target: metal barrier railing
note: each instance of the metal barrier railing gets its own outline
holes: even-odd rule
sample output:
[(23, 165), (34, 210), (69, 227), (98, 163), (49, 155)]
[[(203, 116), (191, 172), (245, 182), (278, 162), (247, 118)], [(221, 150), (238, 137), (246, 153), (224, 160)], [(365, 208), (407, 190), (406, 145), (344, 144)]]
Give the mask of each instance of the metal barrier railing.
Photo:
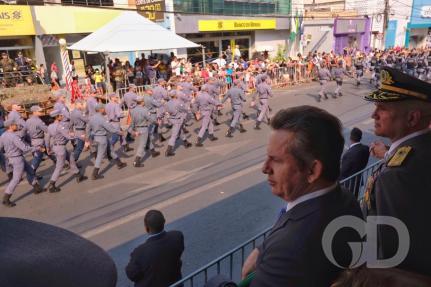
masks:
[[(186, 276), (181, 280), (171, 285), (170, 287), (177, 287), (181, 286), (188, 287), (202, 287), (211, 278), (219, 274), (227, 275), (231, 280), (236, 282), (240, 281), (241, 269), (248, 254), (266, 238), (272, 227), (269, 227), (257, 235), (214, 260), (190, 274)], [(380, 165), (381, 160), (370, 165), (363, 170), (339, 182), (352, 192), (357, 190), (357, 198), (359, 202), (362, 199), (367, 179)]]

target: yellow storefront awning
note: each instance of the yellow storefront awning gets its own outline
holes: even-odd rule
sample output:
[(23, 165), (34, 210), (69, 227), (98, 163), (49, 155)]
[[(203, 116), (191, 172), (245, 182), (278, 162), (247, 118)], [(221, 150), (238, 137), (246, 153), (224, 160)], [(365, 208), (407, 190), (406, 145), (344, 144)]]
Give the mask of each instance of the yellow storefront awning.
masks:
[(238, 20), (199, 20), (198, 24), (199, 30), (203, 32), (210, 31), (228, 31), (249, 30), (268, 30), (276, 28), (276, 19), (265, 19), (261, 20), (255, 19), (240, 19)]
[(0, 36), (16, 36), (31, 35), (35, 35), (35, 30), (31, 13), (30, 6), (12, 5), (0, 5)]

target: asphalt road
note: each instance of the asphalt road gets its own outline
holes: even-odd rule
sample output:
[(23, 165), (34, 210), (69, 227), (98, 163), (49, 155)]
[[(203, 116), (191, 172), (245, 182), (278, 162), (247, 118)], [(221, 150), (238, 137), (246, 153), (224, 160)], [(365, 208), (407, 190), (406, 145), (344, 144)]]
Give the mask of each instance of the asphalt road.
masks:
[[(186, 248), (183, 258), (183, 275), (188, 274), (260, 232), (273, 223), (283, 202), (273, 196), (260, 170), (265, 154), (267, 137), (269, 130), (265, 124), (260, 131), (253, 130), (253, 120), (245, 121), (246, 134), (236, 132), (233, 139), (224, 138), (230, 116), (226, 114), (220, 118), (227, 123), (215, 128), (219, 140), (215, 142), (205, 141), (202, 148), (193, 147), (187, 150), (180, 145), (174, 158), (159, 157), (145, 160), (145, 168), (132, 168), (133, 151), (127, 155), (128, 167), (119, 171), (105, 160), (103, 171), (106, 179), (95, 181), (88, 180), (78, 185), (67, 172), (58, 180), (62, 191), (57, 194), (45, 193), (33, 196), (25, 180), (20, 184), (13, 197), (18, 205), (14, 208), (0, 207), (0, 216), (22, 217), (63, 227), (92, 240), (110, 253), (117, 264), (119, 277), (118, 286), (132, 286), (125, 276), (124, 268), (128, 261), (130, 252), (146, 239), (143, 223), (143, 216), (150, 208), (160, 209), (165, 215), (168, 223), (167, 230), (179, 229), (185, 234)], [(317, 102), (316, 97), (319, 87), (316, 83), (292, 87), (275, 91), (276, 96), (269, 101), (274, 112), (282, 108), (307, 104), (321, 107), (339, 117), (344, 124), (346, 139), (351, 128), (357, 126), (364, 131), (364, 143), (369, 143), (377, 138), (373, 135), (373, 122), (370, 118), (374, 105), (362, 99), (370, 91), (367, 84), (356, 88), (351, 80), (346, 80), (344, 86), (343, 97)], [(44, 179), (45, 186), (53, 169), (50, 161), (46, 159), (41, 168)], [(196, 140), (196, 124), (190, 128), (192, 142)], [(5, 187), (6, 177), (2, 173), (0, 183)], [(93, 166), (88, 166), (85, 173), (89, 176)], [(255, 117), (251, 108), (245, 110)], [(166, 144), (159, 150), (164, 152)], [(89, 163), (88, 157), (83, 163)], [(331, 88), (336, 88), (332, 81)]]

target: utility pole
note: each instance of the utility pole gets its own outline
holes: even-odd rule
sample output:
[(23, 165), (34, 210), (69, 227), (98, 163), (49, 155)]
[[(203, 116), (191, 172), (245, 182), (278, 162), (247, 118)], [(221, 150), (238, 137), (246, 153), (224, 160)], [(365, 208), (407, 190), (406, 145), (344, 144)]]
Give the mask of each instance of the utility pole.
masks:
[(385, 43), (386, 31), (388, 27), (389, 17), (389, 0), (384, 0), (384, 4), (383, 27), (383, 37), (382, 39), (383, 43), (383, 47), (386, 48), (385, 45)]

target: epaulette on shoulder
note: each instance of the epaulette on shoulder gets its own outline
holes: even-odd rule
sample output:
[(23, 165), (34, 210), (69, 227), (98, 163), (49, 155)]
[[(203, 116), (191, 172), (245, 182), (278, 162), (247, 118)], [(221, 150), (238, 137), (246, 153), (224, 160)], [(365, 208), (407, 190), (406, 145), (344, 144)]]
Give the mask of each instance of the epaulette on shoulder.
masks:
[(396, 152), (390, 159), (387, 164), (388, 167), (396, 167), (401, 166), (409, 154), (412, 150), (412, 147), (410, 146), (402, 146), (404, 147), (400, 147)]

